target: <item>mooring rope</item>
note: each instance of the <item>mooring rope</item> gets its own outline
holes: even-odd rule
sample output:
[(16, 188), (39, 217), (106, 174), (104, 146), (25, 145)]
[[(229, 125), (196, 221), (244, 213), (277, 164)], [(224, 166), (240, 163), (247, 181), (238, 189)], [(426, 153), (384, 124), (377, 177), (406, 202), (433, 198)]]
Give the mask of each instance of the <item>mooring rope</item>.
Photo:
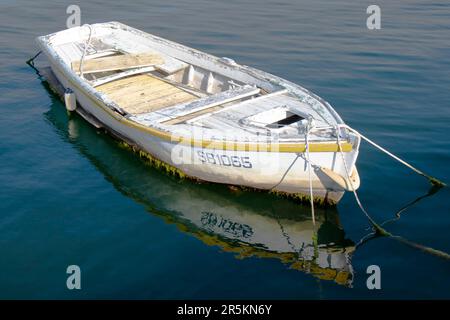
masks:
[(33, 67), (34, 67), (34, 61), (42, 52), (43, 51), (39, 51), (38, 53), (31, 58), (26, 61), (26, 63)]
[(356, 201), (358, 205), (361, 210), (366, 216), (371, 223), (376, 229), (378, 233), (384, 234), (385, 230), (378, 226), (378, 225), (371, 217), (367, 211), (362, 204), (357, 193), (352, 181), (348, 166), (347, 165), (340, 141), (340, 133), (339, 126), (337, 126), (336, 129), (337, 142), (338, 146), (338, 150), (341, 156), (344, 166), (345, 171), (347, 176), (347, 179), (350, 185), (352, 191), (354, 195)]
[(29, 66), (35, 70), (36, 74), (40, 77), (42, 77), (41, 73), (39, 71), (36, 67), (34, 63), (34, 60), (43, 52), (41, 51), (40, 51), (32, 57), (25, 62), (29, 65)]
[[(353, 193), (355, 197), (357, 203), (362, 212), (364, 213), (375, 230), (376, 234), (374, 235), (382, 236), (386, 236), (399, 241), (411, 247), (418, 249), (422, 251), (445, 259), (450, 260), (450, 256), (448, 253), (426, 246), (410, 241), (400, 236), (394, 235), (389, 232), (375, 222), (371, 217), (367, 211), (362, 204), (356, 191), (354, 187), (353, 188), (353, 183), (350, 177), (350, 173), (340, 144), (340, 137), (339, 124), (336, 128), (337, 141), (339, 153), (340, 153), (343, 161), (347, 179), (351, 187)], [(440, 181), (436, 179), (438, 181), (441, 183)]]
[(82, 77), (83, 79), (83, 74), (82, 69), (83, 63), (87, 50), (90, 44), (91, 38), (93, 32), (93, 28), (91, 25), (87, 24), (83, 26), (85, 26), (89, 28), (89, 35), (84, 47), (83, 53), (80, 60), (79, 73), (81, 78)]
[(400, 219), (403, 213), (404, 213), (410, 208), (422, 200), (433, 195), (438, 191), (439, 191), (440, 187), (433, 185), (428, 191), (427, 193), (419, 197), (405, 205), (401, 208), (395, 213), (395, 217), (384, 222), (379, 225), (383, 226), (392, 223)]
[(410, 164), (400, 158), (379, 145), (374, 142), (360, 133), (356, 130), (344, 124), (340, 124), (342, 125), (338, 125), (338, 128), (345, 128), (354, 133), (376, 148), (385, 153), (391, 157), (404, 165), (420, 175), (424, 176), (426, 178), (430, 181), (430, 183), (437, 186), (442, 187), (446, 186), (446, 184), (436, 178), (431, 176), (416, 168)]
[(309, 177), (309, 189), (310, 197), (311, 213), (313, 225), (315, 226), (315, 219), (314, 202), (313, 193), (312, 182), (311, 167), (310, 156), (309, 137), (309, 133), (313, 126), (311, 118), (308, 118), (308, 123), (305, 132), (305, 148), (307, 160), (308, 173)]

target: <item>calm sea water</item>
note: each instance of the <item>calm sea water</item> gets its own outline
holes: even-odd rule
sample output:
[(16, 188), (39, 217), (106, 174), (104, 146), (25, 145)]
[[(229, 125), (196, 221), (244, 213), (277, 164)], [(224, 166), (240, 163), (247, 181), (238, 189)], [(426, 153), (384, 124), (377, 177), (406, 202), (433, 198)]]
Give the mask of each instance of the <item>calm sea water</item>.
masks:
[[(34, 37), (65, 28), (67, 2), (0, 0), (0, 298), (216, 298), (361, 299), (450, 298), (450, 261), (420, 251), (391, 238), (377, 238), (355, 247), (358, 242), (369, 233), (367, 220), (359, 210), (351, 194), (347, 194), (336, 209), (320, 210), (319, 245), (334, 243), (333, 249), (318, 248), (319, 252), (332, 252), (320, 260), (312, 251), (309, 261), (298, 256), (302, 246), (309, 241), (312, 228), (308, 208), (262, 193), (236, 192), (221, 186), (201, 185), (179, 180), (156, 170), (104, 134), (96, 131), (77, 117), (68, 117), (61, 103), (24, 61), (37, 52)], [(378, 1), (382, 11), (382, 30), (371, 31), (366, 28), (366, 8), (372, 1), (223, 1), (97, 1), (77, 1), (82, 8), (82, 24), (115, 20), (220, 56), (227, 56), (301, 84), (329, 101), (347, 123), (430, 174), (450, 183), (450, 5), (448, 1)], [(380, 223), (393, 218), (399, 209), (428, 192), (428, 182), (364, 144), (357, 162), (362, 181), (359, 195), (374, 219)], [(448, 187), (421, 200), (402, 214), (400, 219), (385, 225), (388, 231), (418, 243), (450, 253), (450, 208)], [(66, 287), (66, 267), (74, 263), (82, 269), (82, 290), (69, 291)], [(381, 270), (381, 290), (368, 290), (366, 268), (377, 264)], [(336, 281), (337, 270), (323, 267), (338, 255), (346, 257), (343, 281)], [(263, 231), (263, 236), (252, 243), (248, 233)], [(291, 253), (276, 251), (277, 247), (292, 247)]]

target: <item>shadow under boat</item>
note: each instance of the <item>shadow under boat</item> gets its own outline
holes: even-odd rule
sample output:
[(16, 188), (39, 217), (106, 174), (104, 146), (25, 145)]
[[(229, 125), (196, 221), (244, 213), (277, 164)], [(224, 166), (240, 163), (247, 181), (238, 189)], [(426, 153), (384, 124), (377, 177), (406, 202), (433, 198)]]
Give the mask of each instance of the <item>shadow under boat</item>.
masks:
[(345, 236), (340, 224), (337, 209), (333, 207), (316, 208), (316, 236), (309, 207), (270, 194), (240, 191), (233, 191), (223, 185), (191, 183), (169, 175), (149, 166), (146, 162), (127, 150), (120, 147), (120, 143), (92, 127), (77, 115), (68, 116), (57, 95), (53, 93), (48, 83), (43, 81), (44, 86), (50, 94), (52, 106), (45, 116), (61, 137), (74, 145), (78, 151), (92, 163), (118, 191), (145, 206), (150, 213), (163, 219), (168, 223), (175, 224), (180, 231), (190, 234), (209, 246), (217, 246), (226, 252), (234, 253), (237, 258), (253, 257), (278, 259), (283, 263), (293, 269), (308, 273), (320, 279), (333, 281), (341, 285), (351, 286), (353, 279), (353, 270), (351, 264), (351, 255), (355, 248), (355, 244)]

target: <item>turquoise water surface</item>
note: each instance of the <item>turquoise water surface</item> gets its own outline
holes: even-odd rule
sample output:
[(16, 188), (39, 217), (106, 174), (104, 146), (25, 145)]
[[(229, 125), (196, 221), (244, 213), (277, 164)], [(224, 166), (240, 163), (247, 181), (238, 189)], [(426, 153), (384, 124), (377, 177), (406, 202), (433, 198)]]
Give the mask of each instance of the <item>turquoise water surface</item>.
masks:
[[(334, 299), (413, 299), (450, 298), (450, 260), (425, 252), (392, 238), (380, 237), (358, 244), (370, 231), (368, 222), (350, 193), (334, 208), (319, 208), (317, 246), (313, 246), (310, 207), (267, 194), (232, 190), (226, 187), (180, 180), (157, 170), (105, 134), (94, 129), (77, 116), (68, 117), (63, 104), (25, 61), (36, 53), (35, 37), (65, 29), (67, 1), (0, 1), (0, 298), (89, 298), (211, 299), (216, 298)], [(382, 30), (367, 30), (366, 9), (371, 1), (208, 1), (96, 1), (80, 1), (82, 24), (115, 20), (213, 54), (233, 58), (239, 63), (256, 67), (303, 85), (330, 102), (347, 123), (429, 174), (450, 183), (450, 3), (446, 1), (378, 1), (382, 14)], [(377, 223), (392, 220), (400, 209), (429, 192), (429, 182), (364, 143), (357, 163), (361, 179), (360, 197)], [(403, 211), (400, 218), (383, 225), (388, 231), (414, 242), (450, 253), (450, 191), (445, 187)], [(68, 290), (66, 268), (74, 264), (81, 267), (82, 290)], [(377, 264), (381, 271), (381, 290), (368, 290), (366, 268)]]

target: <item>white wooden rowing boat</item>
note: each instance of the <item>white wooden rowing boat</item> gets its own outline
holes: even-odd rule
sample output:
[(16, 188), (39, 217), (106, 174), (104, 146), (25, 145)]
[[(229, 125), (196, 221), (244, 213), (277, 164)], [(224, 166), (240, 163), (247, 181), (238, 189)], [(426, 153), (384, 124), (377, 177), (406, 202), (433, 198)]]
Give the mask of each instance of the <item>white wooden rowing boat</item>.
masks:
[(314, 199), (332, 203), (338, 202), (346, 190), (353, 190), (359, 187), (359, 177), (356, 168), (360, 137), (345, 128), (342, 119), (327, 102), (302, 87), (270, 74), (239, 64), (228, 58), (219, 58), (141, 31), (117, 22), (110, 22), (72, 28), (37, 38), (38, 44), (47, 57), (53, 72), (66, 91), (66, 105), (69, 110), (78, 112), (94, 126), (103, 127), (116, 136), (188, 176), (211, 182), (243, 186), (308, 197), (312, 192)]

